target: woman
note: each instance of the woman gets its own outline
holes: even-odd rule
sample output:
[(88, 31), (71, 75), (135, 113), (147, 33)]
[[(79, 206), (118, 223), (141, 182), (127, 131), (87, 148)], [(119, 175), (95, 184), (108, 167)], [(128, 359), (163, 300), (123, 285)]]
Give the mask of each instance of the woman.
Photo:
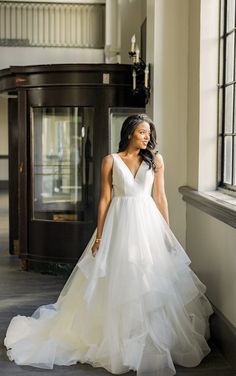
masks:
[(53, 369), (53, 364), (68, 365), (78, 362), (90, 364), (94, 367), (103, 367), (113, 374), (120, 374), (133, 370), (137, 371), (137, 376), (167, 376), (175, 374), (174, 363), (188, 367), (195, 367), (210, 350), (206, 341), (209, 336), (208, 318), (213, 311), (211, 306), (204, 294), (206, 289), (194, 273), (189, 267), (190, 260), (170, 229), (169, 224), (168, 206), (164, 186), (164, 164), (162, 156), (155, 152), (156, 144), (156, 134), (154, 124), (145, 114), (129, 116), (123, 123), (118, 153), (114, 153), (103, 158), (101, 172), (101, 196), (98, 209), (98, 223), (95, 231), (55, 304), (39, 307), (31, 317), (17, 316), (13, 318), (9, 326), (5, 340), (9, 358), (20, 364)]

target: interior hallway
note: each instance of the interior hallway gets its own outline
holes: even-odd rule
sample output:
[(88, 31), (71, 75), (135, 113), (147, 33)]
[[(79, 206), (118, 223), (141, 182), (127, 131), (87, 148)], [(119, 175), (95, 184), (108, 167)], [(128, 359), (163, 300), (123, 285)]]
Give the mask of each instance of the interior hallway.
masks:
[[(53, 370), (46, 370), (29, 367), (16, 366), (15, 363), (9, 361), (3, 343), (5, 332), (11, 317), (18, 314), (29, 316), (39, 305), (52, 303), (56, 301), (58, 295), (65, 282), (65, 277), (48, 275), (31, 272), (24, 272), (20, 270), (19, 265), (18, 258), (14, 256), (9, 256), (8, 251), (8, 197), (7, 192), (0, 192), (0, 376), (34, 376), (43, 375), (84, 376), (96, 375), (101, 376), (110, 375), (110, 373), (101, 368), (95, 368), (86, 364), (79, 364), (69, 367), (55, 366)], [(230, 366), (225, 360), (213, 343), (209, 343), (212, 351), (197, 368), (187, 369), (188, 368), (177, 367), (177, 376), (236, 376), (236, 372), (232, 370)], [(134, 371), (126, 374), (129, 375), (135, 375)]]

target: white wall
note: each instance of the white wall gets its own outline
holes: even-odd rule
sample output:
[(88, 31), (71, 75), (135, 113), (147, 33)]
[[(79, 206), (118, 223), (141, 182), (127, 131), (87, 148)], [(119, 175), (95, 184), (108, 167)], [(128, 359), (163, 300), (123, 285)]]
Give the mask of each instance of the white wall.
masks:
[(199, 152), (199, 121), (200, 115), (199, 111), (200, 91), (200, 75), (199, 77), (200, 69), (200, 4), (201, 6), (200, 0), (193, 0), (189, 5), (189, 35), (188, 72), (189, 70), (188, 79), (188, 109), (187, 113), (188, 117), (187, 136), (187, 185), (196, 189), (198, 188), (198, 180), (199, 162), (198, 158)]
[(217, 119), (218, 105), (217, 101), (218, 97), (218, 90), (217, 86), (218, 82), (218, 37), (219, 12), (220, 0), (201, 0), (201, 15), (200, 56), (200, 99), (199, 103), (200, 107), (199, 128), (199, 166), (198, 189), (202, 191), (215, 190), (217, 185), (216, 173), (217, 167)]
[(148, 113), (152, 116), (156, 125), (159, 146), (159, 150), (164, 159), (165, 165), (165, 178), (166, 190), (169, 207), (171, 229), (184, 247), (185, 245), (186, 215), (186, 206), (178, 192), (178, 186), (186, 184), (187, 145), (186, 141), (187, 127), (187, 97), (188, 63), (188, 0), (147, 0), (147, 23), (148, 27), (147, 32), (147, 60), (151, 61), (152, 93), (151, 102), (147, 108)]
[(218, 69), (218, 32), (219, 0), (193, 0), (189, 8), (189, 48), (188, 104), (187, 155), (187, 184), (191, 187), (202, 191), (207, 190), (213, 190), (216, 188), (217, 150), (217, 91)]
[(207, 295), (220, 312), (236, 327), (236, 245), (236, 230), (196, 208), (187, 204), (187, 247), (188, 253), (192, 261), (192, 269), (196, 272), (199, 277), (207, 286)]
[(95, 50), (95, 49), (67, 48), (52, 48), (30, 47), (0, 47), (0, 69), (8, 68), (9, 66), (26, 65), (53, 64), (78, 63), (104, 63), (104, 51), (100, 49)]
[(121, 63), (127, 64), (131, 63), (128, 53), (131, 48), (131, 37), (135, 34), (136, 38), (136, 42), (141, 50), (140, 34), (141, 36), (141, 26), (143, 22), (146, 17), (146, 0), (135, 0), (131, 1), (123, 0), (119, 0), (120, 13), (121, 21), (121, 38), (120, 36), (121, 44)]

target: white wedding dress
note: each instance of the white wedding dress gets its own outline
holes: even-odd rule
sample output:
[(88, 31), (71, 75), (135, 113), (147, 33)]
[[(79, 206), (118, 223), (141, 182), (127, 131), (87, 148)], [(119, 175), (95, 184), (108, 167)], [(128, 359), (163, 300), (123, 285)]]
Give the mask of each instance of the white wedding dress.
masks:
[(121, 374), (135, 369), (138, 376), (168, 376), (176, 373), (174, 363), (188, 367), (197, 366), (210, 350), (206, 340), (209, 336), (208, 319), (213, 310), (205, 295), (206, 288), (189, 267), (190, 260), (165, 221), (151, 196), (154, 177), (152, 169), (143, 160), (134, 178), (128, 167), (118, 154), (113, 153), (113, 197), (104, 224), (101, 243), (97, 255), (93, 257), (91, 250), (96, 234), (96, 229), (62, 291), (56, 303), (39, 307), (31, 317), (17, 316), (12, 319), (6, 333), (5, 344), (9, 358), (20, 365), (28, 365), (44, 368), (53, 368), (53, 364), (62, 365), (71, 365), (77, 363), (88, 363), (95, 367), (102, 367), (114, 374)]

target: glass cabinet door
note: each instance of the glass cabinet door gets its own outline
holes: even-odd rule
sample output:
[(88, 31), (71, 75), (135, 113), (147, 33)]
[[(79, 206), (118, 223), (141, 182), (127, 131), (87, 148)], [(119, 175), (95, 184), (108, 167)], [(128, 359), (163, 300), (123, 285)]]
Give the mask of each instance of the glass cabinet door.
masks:
[(85, 222), (92, 221), (93, 217), (94, 202), (93, 185), (93, 139), (94, 107), (31, 107), (31, 151), (32, 203), (32, 220), (61, 221), (76, 221)]

